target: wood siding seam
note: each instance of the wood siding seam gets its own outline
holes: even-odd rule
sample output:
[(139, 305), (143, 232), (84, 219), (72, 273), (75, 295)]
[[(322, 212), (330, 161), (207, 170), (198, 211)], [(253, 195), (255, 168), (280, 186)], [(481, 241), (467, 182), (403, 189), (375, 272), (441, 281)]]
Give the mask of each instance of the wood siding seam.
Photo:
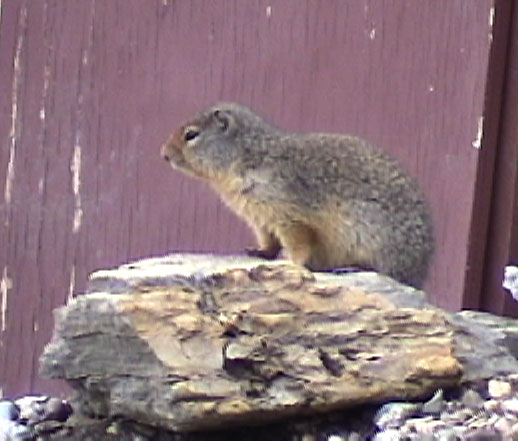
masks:
[(518, 305), (502, 287), (503, 269), (510, 262), (518, 263), (518, 7), (512, 2), (511, 20), (509, 37), (509, 44), (506, 56), (507, 63), (505, 73), (501, 115), (498, 136), (492, 199), (487, 239), (487, 246), (482, 284), (481, 309), (498, 314), (518, 316)]
[(476, 175), (471, 224), (468, 245), (468, 255), (462, 304), (463, 309), (478, 309), (482, 301), (483, 274), (485, 266), (486, 249), (493, 194), (493, 181), (495, 177), (494, 173), (497, 153), (505, 74), (507, 66), (507, 54), (511, 24), (510, 16), (512, 11), (512, 3), (507, 0), (495, 0), (489, 20), (490, 28), (493, 32), (490, 40), (491, 44), (485, 89), (485, 96), (484, 111), (482, 116), (484, 125)]

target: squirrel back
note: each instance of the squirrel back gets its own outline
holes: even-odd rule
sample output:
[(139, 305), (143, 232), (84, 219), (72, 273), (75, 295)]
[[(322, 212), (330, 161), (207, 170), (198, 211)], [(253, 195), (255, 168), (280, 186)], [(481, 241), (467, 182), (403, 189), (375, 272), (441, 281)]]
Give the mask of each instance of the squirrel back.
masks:
[(283, 247), (292, 260), (314, 271), (325, 271), (350, 266), (376, 270), (415, 287), (422, 287), (433, 252), (433, 238), (431, 216), (426, 202), (415, 181), (389, 156), (358, 137), (346, 135), (318, 133), (298, 134), (285, 132), (266, 122), (248, 108), (232, 103), (221, 103), (200, 113), (191, 121), (178, 128), (162, 148), (162, 155), (174, 168), (208, 181), (230, 207), (247, 221), (255, 231), (260, 248), (248, 250), (249, 254), (266, 258), (275, 258)]

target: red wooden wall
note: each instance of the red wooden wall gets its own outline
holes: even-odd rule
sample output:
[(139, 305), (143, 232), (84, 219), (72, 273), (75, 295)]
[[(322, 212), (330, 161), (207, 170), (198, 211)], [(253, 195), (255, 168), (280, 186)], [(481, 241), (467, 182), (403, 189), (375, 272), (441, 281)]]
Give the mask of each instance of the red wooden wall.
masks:
[[(436, 223), (437, 251), (427, 287), (435, 304), (457, 310), (464, 304), (481, 305), (487, 229), (491, 227), (490, 210), (502, 117), (506, 115), (508, 130), (512, 130), (513, 111), (503, 112), (502, 93), (507, 82), (510, 45), (512, 3), (508, 0), (181, 0), (3, 0), (1, 4), (0, 43), (0, 386), (5, 394), (62, 390), (60, 386), (37, 377), (37, 359), (52, 330), (52, 309), (84, 289), (87, 274), (95, 269), (114, 266), (132, 259), (176, 251), (239, 252), (254, 240), (244, 223), (231, 214), (207, 187), (171, 171), (159, 156), (159, 147), (173, 128), (200, 108), (219, 100), (234, 100), (253, 107), (283, 127), (294, 130), (347, 132), (360, 135), (393, 153), (422, 184), (432, 206)], [(490, 287), (501, 300), (506, 295), (493, 283)]]

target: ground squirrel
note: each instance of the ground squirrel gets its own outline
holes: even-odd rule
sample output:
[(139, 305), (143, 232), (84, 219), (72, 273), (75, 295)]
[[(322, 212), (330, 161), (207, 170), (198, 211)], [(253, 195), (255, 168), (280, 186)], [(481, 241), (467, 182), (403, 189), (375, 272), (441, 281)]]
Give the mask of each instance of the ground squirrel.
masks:
[(255, 231), (260, 248), (248, 250), (249, 254), (269, 259), (276, 258), (283, 246), (292, 261), (315, 271), (325, 271), (346, 267), (356, 267), (376, 270), (415, 287), (421, 287), (425, 279), (433, 248), (431, 217), (426, 202), (415, 181), (406, 174), (395, 161), (360, 138), (348, 135), (311, 133), (305, 134), (290, 133), (274, 127), (246, 107), (232, 103), (222, 103), (201, 112), (193, 119), (176, 130), (162, 147), (161, 154), (174, 168), (209, 182), (231, 208), (248, 221)]

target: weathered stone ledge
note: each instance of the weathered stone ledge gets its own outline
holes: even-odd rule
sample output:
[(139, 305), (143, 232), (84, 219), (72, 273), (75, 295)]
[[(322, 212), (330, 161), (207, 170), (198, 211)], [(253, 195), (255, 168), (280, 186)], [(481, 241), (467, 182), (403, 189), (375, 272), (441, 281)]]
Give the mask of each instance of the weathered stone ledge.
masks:
[(321, 413), (360, 404), (422, 397), (439, 388), (518, 370), (517, 362), (502, 345), (501, 330), (477, 323), (477, 319), (448, 313), (427, 304), (424, 293), (374, 273), (354, 273), (339, 275), (313, 273), (284, 261), (268, 262), (256, 259), (191, 255), (174, 255), (132, 263), (118, 268), (92, 274), (87, 295), (81, 296), (57, 311), (55, 333), (41, 360), (41, 373), (48, 377), (65, 379), (79, 392), (81, 412), (96, 416), (118, 416), (177, 431), (187, 431), (264, 423), (295, 415)]

